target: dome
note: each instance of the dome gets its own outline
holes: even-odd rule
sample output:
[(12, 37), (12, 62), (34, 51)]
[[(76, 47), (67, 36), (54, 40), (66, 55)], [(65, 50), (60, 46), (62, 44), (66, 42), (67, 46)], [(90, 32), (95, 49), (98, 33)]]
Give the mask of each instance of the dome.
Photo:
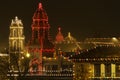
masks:
[(61, 32), (61, 28), (59, 26), (58, 31), (58, 32), (56, 36), (56, 42), (60, 42), (64, 41), (64, 38)]

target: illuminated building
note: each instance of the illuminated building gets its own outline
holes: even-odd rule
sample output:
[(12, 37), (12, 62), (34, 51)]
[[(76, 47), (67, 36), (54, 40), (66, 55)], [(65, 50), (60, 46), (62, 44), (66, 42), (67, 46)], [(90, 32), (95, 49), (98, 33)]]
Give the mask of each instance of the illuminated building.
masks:
[[(58, 32), (56, 36), (56, 40), (55, 41), (51, 41), (51, 39), (49, 35), (49, 32), (50, 26), (48, 22), (48, 17), (46, 12), (43, 8), (41, 3), (39, 3), (39, 5), (33, 16), (32, 20), (33, 20), (31, 27), (32, 29), (32, 36), (25, 49), (24, 46), (24, 42), (25, 38), (23, 34), (23, 25), (21, 21), (16, 16), (15, 18), (11, 23), (10, 28), (9, 45), (10, 61), (12, 66), (11, 70), (15, 71), (17, 67), (16, 66), (20, 65), (20, 59), (22, 59), (22, 54), (25, 53), (28, 60), (30, 60), (28, 63), (29, 67), (30, 67), (28, 71), (30, 72), (29, 77), (31, 77), (30, 74), (31, 76), (37, 78), (33, 75), (38, 75), (37, 77), (45, 77), (43, 76), (52, 77), (60, 77), (56, 79), (62, 78), (67, 76), (67, 78), (63, 80), (72, 80), (74, 74), (74, 78), (83, 80), (90, 79), (95, 79), (93, 80), (100, 79), (104, 79), (109, 78), (107, 79), (115, 78), (119, 78), (120, 74), (119, 73), (120, 69), (119, 56), (119, 49), (120, 49), (119, 45), (115, 45), (119, 43), (119, 41), (116, 37), (110, 38), (88, 38), (83, 42), (79, 42), (72, 36), (70, 32), (69, 32), (67, 37), (64, 37), (59, 26), (58, 31)], [(26, 52), (22, 52), (25, 50), (26, 48)], [(14, 57), (18, 56), (18, 58)]]
[[(61, 35), (59, 35), (59, 37), (58, 37), (58, 34), (60, 34), (60, 32), (58, 31), (58, 34), (56, 35), (56, 37), (57, 38), (55, 42), (56, 42), (55, 45), (56, 45), (56, 49), (61, 49), (62, 52), (73, 52), (74, 53), (77, 52), (77, 50), (80, 50), (82, 48), (79, 46), (78, 41), (74, 37), (72, 37), (70, 32), (68, 33), (68, 36), (64, 38), (64, 40), (63, 39), (60, 42), (59, 39), (62, 39), (60, 38), (61, 37)], [(58, 38), (59, 38), (59, 39)]]
[[(58, 32), (55, 38), (55, 41), (52, 41), (49, 33), (50, 27), (49, 23), (48, 22), (48, 17), (46, 12), (43, 8), (42, 4), (40, 2), (38, 6), (38, 7), (34, 14), (32, 18), (32, 24), (31, 26), (32, 30), (32, 34), (31, 38), (26, 47), (27, 48), (24, 48), (24, 42), (25, 38), (23, 34), (23, 25), (21, 21), (16, 16), (15, 18), (11, 23), (10, 27), (9, 44), (10, 62), (12, 66), (10, 66), (13, 72), (14, 71), (18, 70), (17, 68), (20, 64), (20, 59), (22, 59), (26, 60), (26, 62), (25, 66), (29, 64), (29, 69), (27, 70), (31, 73), (29, 75), (29, 73), (24, 77), (29, 76), (31, 80), (35, 80), (31, 78), (31, 77), (35, 77), (35, 79), (36, 80), (39, 80), (40, 77), (49, 77), (53, 80), (57, 80), (61, 78), (66, 78), (63, 80), (72, 80), (74, 74), (74, 78), (78, 80), (87, 80), (91, 79), (93, 80), (110, 79), (114, 79), (119, 80), (120, 78), (120, 52), (119, 39), (115, 37), (111, 38), (88, 38), (84, 41), (83, 42), (79, 42), (72, 36), (70, 32), (68, 33), (67, 37), (64, 37), (63, 35), (60, 27), (58, 28)], [(6, 56), (6, 55), (0, 54), (1, 57)], [(22, 57), (23, 52), (26, 56)], [(8, 59), (9, 54), (8, 56), (7, 54), (7, 59)], [(37, 79), (36, 78), (37, 76), (39, 78)], [(57, 79), (54, 78), (58, 77), (57, 78)], [(25, 49), (25, 53), (24, 50)]]
[(103, 79), (108, 80), (113, 80), (111, 79), (119, 80), (120, 78), (120, 46), (116, 45), (117, 46), (113, 45), (105, 45), (107, 46), (103, 45), (105, 46), (98, 46), (85, 51), (81, 51), (79, 54), (75, 55), (74, 55), (71, 57), (70, 58), (74, 63), (74, 68), (75, 76), (73, 76), (77, 79), (76, 80), (78, 79), (83, 80), (93, 79), (91, 80), (99, 80)]
[[(21, 20), (18, 19), (18, 17), (14, 17), (16, 18), (12, 20), (10, 27), (9, 42), (9, 46), (10, 60), (12, 66), (13, 64), (13, 68), (18, 68), (16, 67), (17, 63), (20, 64), (19, 61), (22, 54), (23, 54), (24, 48), (24, 44), (25, 38), (23, 32), (23, 25), (21, 21)], [(17, 60), (18, 62), (16, 62)]]
[[(33, 21), (31, 26), (32, 28), (32, 38), (28, 44), (27, 47), (28, 52), (30, 55), (31, 60), (30, 61), (30, 68), (29, 70), (31, 74), (47, 75), (48, 76), (52, 75), (54, 76), (56, 75), (61, 76), (59, 75), (63, 76), (67, 75), (68, 73), (69, 78), (73, 79), (72, 78), (72, 67), (73, 65), (71, 61), (67, 58), (62, 55), (60, 50), (57, 49), (55, 52), (55, 48), (56, 49), (54, 44), (51, 40), (49, 35), (49, 31), (50, 27), (48, 23), (48, 18), (47, 14), (43, 8), (41, 3), (39, 3), (39, 5), (33, 16)], [(63, 37), (61, 36), (60, 38), (62, 42), (63, 38)], [(60, 27), (59, 30), (59, 35), (61, 34), (60, 31)], [(67, 74), (66, 73), (67, 71)]]
[[(41, 71), (43, 70), (42, 66), (43, 68), (42, 61), (43, 63), (42, 58), (43, 57), (53, 57), (54, 50), (54, 46), (50, 39), (49, 33), (50, 25), (48, 23), (48, 18), (47, 14), (43, 8), (41, 3), (39, 3), (39, 5), (37, 9), (34, 14), (32, 20), (33, 18), (32, 26), (31, 24), (32, 30), (32, 38), (28, 44), (27, 49), (28, 47), (28, 52), (31, 53), (29, 54), (33, 56), (33, 60), (32, 58), (30, 65), (32, 66), (30, 70), (31, 72), (36, 71)], [(37, 66), (33, 68), (33, 66), (35, 66), (36, 64)], [(39, 73), (42, 74), (42, 72)]]
[[(30, 62), (28, 62), (30, 75), (31, 75), (36, 78), (34, 75), (38, 75), (37, 77), (46, 76), (49, 77), (62, 77), (60, 78), (67, 76), (67, 79), (63, 79), (66, 80), (71, 80), (73, 76), (74, 75), (76, 79), (80, 80), (93, 79), (93, 80), (100, 79), (110, 79), (114, 78), (119, 79), (120, 77), (120, 73), (119, 75), (120, 70), (120, 66), (119, 59), (120, 61), (119, 54), (119, 49), (120, 49), (119, 45), (119, 41), (116, 37), (110, 38), (88, 38), (83, 42), (79, 42), (72, 36), (70, 32), (68, 33), (67, 37), (64, 37), (59, 26), (58, 31), (58, 32), (56, 36), (56, 40), (52, 41), (49, 35), (49, 32), (50, 26), (48, 22), (48, 17), (46, 12), (43, 8), (42, 4), (40, 2), (39, 5), (32, 18), (32, 26), (31, 24), (32, 32), (32, 36), (26, 47), (25, 49), (24, 47), (24, 42), (25, 38), (23, 34), (23, 25), (21, 21), (16, 16), (15, 18), (11, 23), (10, 28), (9, 43), (10, 63), (11, 61), (13, 71), (17, 69), (18, 64), (22, 58), (22, 54), (25, 53), (27, 58), (26, 60), (30, 60)], [(25, 50), (26, 48), (26, 52), (23, 52), (24, 48)], [(18, 58), (14, 57), (18, 56)], [(74, 74), (73, 72), (74, 69)]]
[(105, 44), (109, 45), (114, 44), (118, 44), (119, 43), (119, 39), (115, 37), (111, 37), (113, 38), (87, 38), (86, 37), (85, 42), (92, 43), (96, 45), (107, 45)]
[[(41, 3), (40, 2), (37, 10), (36, 10), (34, 14), (32, 20), (33, 18), (32, 26), (31, 24), (32, 30), (32, 38), (29, 43), (28, 46), (32, 46), (29, 48), (29, 51), (34, 53), (34, 52), (37, 48), (38, 52), (41, 48), (42, 50), (43, 55), (42, 56), (52, 57), (53, 55), (52, 54), (54, 51), (54, 46), (50, 39), (49, 32), (50, 26), (48, 22), (48, 18), (47, 14), (43, 8)], [(49, 56), (48, 54), (49, 52)]]

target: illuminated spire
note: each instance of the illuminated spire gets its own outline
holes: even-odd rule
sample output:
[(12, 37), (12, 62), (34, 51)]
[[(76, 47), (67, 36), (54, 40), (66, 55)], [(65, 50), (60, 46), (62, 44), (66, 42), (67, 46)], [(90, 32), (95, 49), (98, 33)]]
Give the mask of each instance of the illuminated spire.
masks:
[(68, 37), (71, 38), (71, 34), (72, 33), (68, 32)]
[(16, 22), (18, 19), (17, 15), (15, 18)]
[[(49, 32), (50, 25), (49, 25), (48, 21), (48, 17), (46, 12), (42, 6), (42, 3), (39, 3), (38, 7), (35, 12), (32, 19), (33, 19), (33, 21), (31, 27), (32, 25), (32, 39), (31, 39), (29, 44), (28, 45), (28, 51), (35, 56), (33, 56), (33, 59), (37, 60), (36, 59), (38, 60), (37, 64), (38, 64), (34, 69), (34, 66), (31, 66), (30, 72), (34, 73), (32, 71), (36, 70), (37, 72), (34, 74), (39, 73), (37, 74), (42, 74), (43, 68), (43, 64), (42, 57), (50, 57), (52, 56), (53, 58), (54, 47), (53, 43), (50, 41)], [(34, 62), (31, 62), (32, 65), (34, 65)]]
[(61, 28), (59, 26), (58, 31), (61, 32)]
[(74, 42), (76, 42), (76, 39), (73, 37), (72, 37), (70, 32), (68, 32), (68, 36), (64, 39), (67, 41)]
[(43, 8), (42, 7), (42, 3), (39, 3), (39, 9)]
[[(35, 38), (40, 39), (43, 37), (45, 38), (49, 38), (49, 32), (48, 32), (50, 27), (48, 23), (48, 17), (46, 11), (43, 9), (42, 4), (43, 3), (39, 3), (38, 7), (33, 16), (33, 20), (32, 29), (33, 27), (32, 31), (33, 29), (32, 35), (32, 39), (33, 37), (35, 41)], [(35, 30), (35, 28), (36, 28), (36, 29)]]

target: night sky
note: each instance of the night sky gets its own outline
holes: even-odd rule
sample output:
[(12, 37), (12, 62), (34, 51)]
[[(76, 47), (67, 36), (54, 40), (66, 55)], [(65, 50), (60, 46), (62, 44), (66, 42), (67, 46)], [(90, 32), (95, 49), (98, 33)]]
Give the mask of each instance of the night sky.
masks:
[(49, 19), (49, 23), (51, 27), (50, 30), (51, 35), (53, 39), (54, 39), (57, 32), (57, 28), (60, 26), (62, 29), (62, 33), (66, 36), (68, 32), (71, 32), (72, 36), (76, 38), (79, 42), (82, 39), (89, 37), (114, 37), (112, 36), (120, 37), (120, 6), (118, 0), (1, 0), (0, 3), (0, 43), (0, 47), (7, 47), (8, 44), (9, 28), (11, 21), (15, 16), (19, 16), (17, 17), (22, 20), (24, 27), (25, 34), (26, 38), (26, 42), (30, 39), (31, 35), (31, 29), (32, 17), (35, 11), (38, 7), (39, 2), (41, 2), (43, 3), (43, 7), (46, 11), (48, 15)]

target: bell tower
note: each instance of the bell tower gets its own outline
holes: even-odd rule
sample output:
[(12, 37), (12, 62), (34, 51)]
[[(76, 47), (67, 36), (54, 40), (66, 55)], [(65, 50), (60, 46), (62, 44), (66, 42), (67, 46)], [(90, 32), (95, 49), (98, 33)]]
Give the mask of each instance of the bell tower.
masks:
[(49, 29), (50, 27), (48, 23), (48, 18), (47, 14), (43, 8), (42, 5), (42, 3), (39, 3), (38, 9), (36, 10), (34, 14), (32, 20), (33, 18), (32, 29), (32, 39), (34, 42), (37, 38), (37, 40), (43, 39), (44, 40), (49, 40)]
[(18, 52), (19, 50), (20, 54), (23, 50), (24, 48), (24, 42), (25, 38), (23, 34), (23, 25), (21, 21), (21, 20), (18, 19), (18, 17), (15, 17), (14, 21), (13, 19), (10, 26), (10, 30), (9, 41), (9, 48), (10, 52), (15, 53), (13, 52)]
[(50, 39), (49, 32), (50, 26), (48, 22), (48, 17), (46, 11), (43, 9), (42, 4), (43, 3), (39, 3), (38, 7), (34, 14), (32, 18), (33, 21), (31, 26), (32, 30), (32, 38), (29, 43), (28, 46), (34, 46), (32, 45), (36, 46), (34, 45), (40, 46), (38, 47), (43, 49), (42, 52), (44, 53), (43, 56), (52, 56), (47, 54), (49, 53), (53, 53), (54, 51), (54, 46)]
[(21, 55), (22, 53), (23, 55), (24, 46), (25, 36), (24, 38), (23, 31), (23, 22), (22, 24), (21, 19), (20, 21), (16, 15), (15, 19), (12, 19), (12, 21), (10, 27), (9, 42), (9, 49), (10, 57), (10, 61), (12, 65), (17, 65), (15, 64), (19, 63), (14, 61), (19, 61), (19, 59)]
[[(36, 71), (36, 74), (42, 74), (43, 67), (42, 65), (44, 64), (42, 60), (43, 56), (48, 57), (53, 57), (54, 50), (54, 46), (50, 39), (49, 32), (50, 26), (48, 22), (48, 17), (46, 12), (43, 8), (42, 3), (39, 3), (38, 7), (34, 14), (32, 18), (33, 21), (32, 22), (31, 29), (32, 27), (32, 37), (30, 41), (30, 43), (29, 41), (27, 48), (28, 46), (28, 51), (32, 56), (32, 58), (30, 63), (31, 69), (30, 67), (30, 72)], [(37, 65), (36, 67), (31, 67), (34, 66)]]

